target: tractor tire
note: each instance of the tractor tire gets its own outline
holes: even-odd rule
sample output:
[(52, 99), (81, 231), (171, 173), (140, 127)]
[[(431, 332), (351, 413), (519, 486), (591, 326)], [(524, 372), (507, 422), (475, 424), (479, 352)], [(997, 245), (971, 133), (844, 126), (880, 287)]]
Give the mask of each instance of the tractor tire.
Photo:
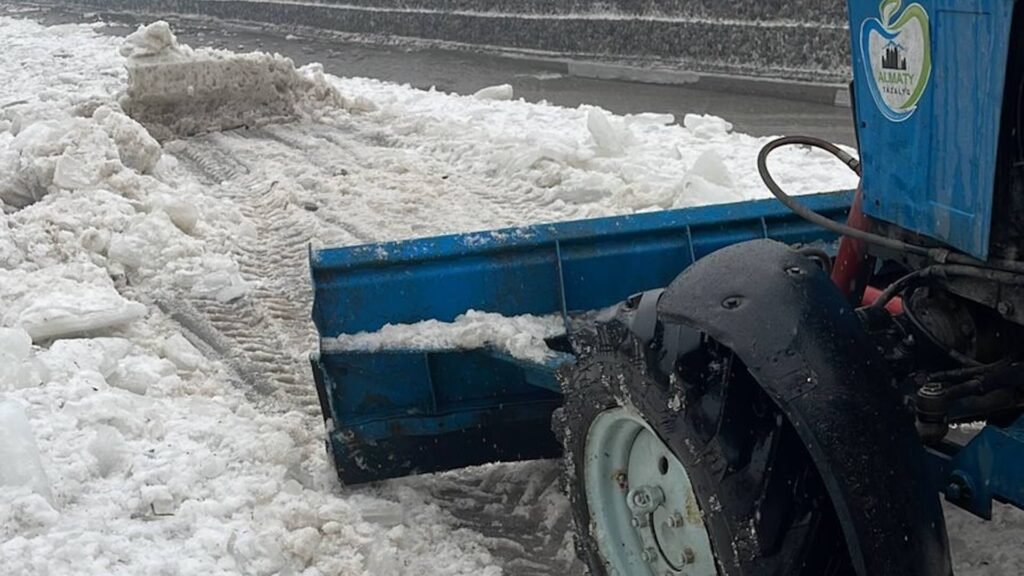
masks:
[(577, 364), (559, 375), (566, 403), (555, 413), (552, 427), (564, 446), (564, 478), (576, 531), (576, 552), (593, 576), (716, 576), (855, 576), (842, 531), (824, 485), (793, 427), (729, 350), (703, 336), (700, 351), (688, 353), (671, 376), (661, 375), (651, 352), (618, 320), (594, 326), (576, 337)]

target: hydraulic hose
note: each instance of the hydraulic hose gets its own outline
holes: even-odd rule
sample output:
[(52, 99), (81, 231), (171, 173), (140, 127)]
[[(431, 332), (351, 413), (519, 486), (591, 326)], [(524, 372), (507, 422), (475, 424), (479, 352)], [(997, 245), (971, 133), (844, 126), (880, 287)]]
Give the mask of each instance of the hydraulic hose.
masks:
[(772, 176), (767, 166), (768, 156), (776, 149), (791, 145), (804, 145), (820, 149), (830, 153), (860, 176), (861, 170), (860, 161), (834, 144), (818, 138), (806, 136), (788, 136), (773, 140), (763, 147), (758, 156), (757, 163), (758, 171), (764, 183), (775, 197), (784, 205), (796, 214), (809, 221), (828, 230), (878, 246), (899, 252), (918, 255), (940, 264), (954, 264), (983, 269), (996, 269), (1016, 273), (1024, 273), (1024, 262), (1004, 260), (995, 260), (985, 263), (965, 255), (955, 253), (945, 248), (931, 248), (912, 244), (854, 228), (845, 224), (834, 221), (808, 208), (782, 190)]

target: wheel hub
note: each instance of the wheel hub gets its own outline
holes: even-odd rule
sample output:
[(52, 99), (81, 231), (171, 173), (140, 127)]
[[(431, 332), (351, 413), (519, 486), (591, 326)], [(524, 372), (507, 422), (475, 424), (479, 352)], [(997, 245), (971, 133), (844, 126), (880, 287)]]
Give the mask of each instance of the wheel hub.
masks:
[(687, 471), (638, 413), (624, 408), (615, 408), (602, 413), (592, 422), (586, 442), (585, 485), (587, 502), (594, 528), (593, 533), (609, 573), (624, 576), (649, 574), (655, 576), (715, 576), (717, 572), (708, 534)]

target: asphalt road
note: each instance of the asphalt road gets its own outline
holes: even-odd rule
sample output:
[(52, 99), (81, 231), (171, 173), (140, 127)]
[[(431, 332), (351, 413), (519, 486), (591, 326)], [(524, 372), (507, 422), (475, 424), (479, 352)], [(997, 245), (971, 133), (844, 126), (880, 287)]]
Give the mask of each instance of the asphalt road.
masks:
[[(319, 61), (329, 73), (341, 76), (371, 77), (426, 88), (435, 87), (439, 90), (467, 94), (487, 86), (506, 83), (512, 84), (517, 96), (533, 102), (544, 100), (557, 105), (575, 107), (581, 104), (594, 104), (619, 114), (647, 112), (670, 113), (680, 119), (687, 113), (713, 114), (725, 118), (734, 124), (736, 130), (758, 136), (801, 134), (811, 135), (850, 145), (855, 144), (850, 108), (736, 93), (725, 93), (681, 87), (573, 77), (562, 74), (558, 65), (462, 50), (360, 44), (341, 39), (335, 35), (299, 36), (266, 26), (248, 26), (205, 20), (168, 17), (181, 41), (196, 47), (210, 46), (242, 51), (260, 50), (284, 54), (300, 64)], [(0, 14), (13, 12), (51, 22), (105, 21), (109, 24), (101, 29), (110, 34), (127, 35), (139, 24), (155, 18), (88, 13), (73, 7), (27, 9), (22, 5), (0, 2)]]

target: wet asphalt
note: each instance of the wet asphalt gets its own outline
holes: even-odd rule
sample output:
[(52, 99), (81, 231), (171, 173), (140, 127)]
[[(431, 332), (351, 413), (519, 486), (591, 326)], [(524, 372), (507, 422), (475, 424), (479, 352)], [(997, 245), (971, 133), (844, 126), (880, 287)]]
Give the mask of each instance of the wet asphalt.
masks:
[[(687, 113), (713, 114), (729, 120), (738, 131), (758, 136), (806, 134), (853, 146), (855, 140), (850, 108), (734, 92), (726, 93), (675, 86), (573, 77), (563, 73), (564, 67), (557, 63), (479, 53), (468, 50), (427, 48), (407, 45), (394, 46), (358, 43), (334, 35), (306, 32), (301, 35), (267, 26), (245, 25), (198, 19), (165, 17), (172, 23), (181, 41), (196, 47), (207, 46), (243, 51), (257, 50), (280, 53), (291, 58), (299, 65), (320, 61), (328, 73), (340, 76), (366, 77), (469, 95), (482, 87), (506, 83), (513, 85), (516, 95), (532, 102), (544, 101), (565, 107), (593, 104), (619, 114), (650, 112), (674, 114), (679, 121)], [(54, 7), (26, 8), (24, 4), (0, 1), (0, 14), (19, 15), (53, 23), (102, 21), (108, 24), (99, 30), (114, 35), (127, 35), (138, 25), (156, 18), (114, 14), (99, 14), (72, 7)]]

